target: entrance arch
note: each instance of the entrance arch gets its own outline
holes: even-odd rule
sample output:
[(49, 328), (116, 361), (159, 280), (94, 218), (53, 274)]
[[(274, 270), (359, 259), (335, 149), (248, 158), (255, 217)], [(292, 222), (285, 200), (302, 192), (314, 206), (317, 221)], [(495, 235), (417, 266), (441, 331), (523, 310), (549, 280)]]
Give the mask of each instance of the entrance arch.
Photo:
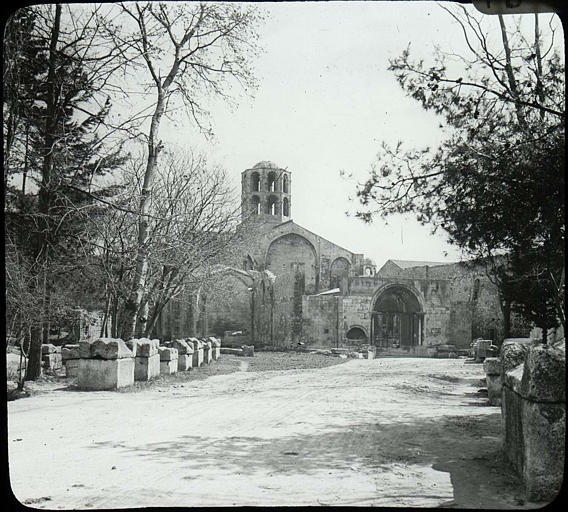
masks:
[(368, 341), (366, 330), (361, 326), (356, 325), (349, 328), (346, 334), (347, 341), (350, 345), (355, 344), (366, 344)]
[(385, 287), (379, 291), (375, 298), (371, 315), (372, 344), (380, 348), (387, 349), (393, 348), (409, 350), (413, 347), (423, 344), (423, 333), (424, 317), (423, 306), (417, 294), (410, 288), (401, 284), (393, 284)]

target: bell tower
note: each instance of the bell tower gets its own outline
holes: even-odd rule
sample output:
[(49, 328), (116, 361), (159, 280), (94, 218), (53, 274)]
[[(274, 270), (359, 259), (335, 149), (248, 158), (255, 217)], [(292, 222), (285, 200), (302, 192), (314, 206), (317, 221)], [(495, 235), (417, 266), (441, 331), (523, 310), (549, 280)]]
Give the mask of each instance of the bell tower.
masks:
[(285, 222), (291, 218), (291, 173), (269, 161), (262, 161), (242, 172), (242, 221), (249, 220), (275, 224)]

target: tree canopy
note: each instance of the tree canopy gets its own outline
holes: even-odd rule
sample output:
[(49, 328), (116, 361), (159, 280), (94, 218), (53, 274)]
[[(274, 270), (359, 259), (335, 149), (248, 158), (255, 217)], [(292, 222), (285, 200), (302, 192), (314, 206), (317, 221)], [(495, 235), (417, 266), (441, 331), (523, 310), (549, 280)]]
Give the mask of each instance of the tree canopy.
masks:
[[(406, 148), (402, 142), (393, 147), (383, 144), (365, 182), (358, 186), (357, 195), (362, 207), (356, 215), (365, 221), (402, 213), (414, 213), (420, 222), (445, 231), (450, 241), (472, 257), (489, 262), (492, 275), (496, 278), (503, 296), (510, 300), (514, 294), (514, 305), (537, 325), (546, 329), (557, 324), (556, 318), (564, 319), (559, 297), (563, 296), (564, 214), (565, 210), (564, 109), (564, 65), (555, 43), (555, 30), (552, 21), (541, 30), (541, 16), (533, 15), (531, 32), (525, 19), (507, 20), (500, 15), (494, 25), (462, 6), (443, 7), (462, 30), (467, 53), (456, 55), (436, 47), (430, 63), (412, 58), (409, 47), (388, 65), (403, 90), (426, 110), (430, 110), (442, 117), (446, 138), (437, 150)], [(531, 292), (522, 293), (530, 283)]]

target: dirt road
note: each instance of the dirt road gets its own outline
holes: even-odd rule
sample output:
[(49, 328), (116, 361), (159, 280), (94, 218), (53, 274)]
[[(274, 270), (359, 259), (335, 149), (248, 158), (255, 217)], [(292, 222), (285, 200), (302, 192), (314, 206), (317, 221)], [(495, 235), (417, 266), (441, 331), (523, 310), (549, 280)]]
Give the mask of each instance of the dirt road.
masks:
[(256, 372), (245, 371), (131, 393), (60, 391), (9, 402), (9, 458), (12, 489), (17, 499), (34, 507), (56, 509), (161, 506), (294, 505), (435, 506), (490, 508), (526, 508), (518, 481), (502, 462), (500, 448), (500, 409), (485, 405), (486, 399), (478, 395), (479, 379), (483, 377), (481, 365), (467, 364), (464, 360), (386, 359), (356, 360), (328, 368)]

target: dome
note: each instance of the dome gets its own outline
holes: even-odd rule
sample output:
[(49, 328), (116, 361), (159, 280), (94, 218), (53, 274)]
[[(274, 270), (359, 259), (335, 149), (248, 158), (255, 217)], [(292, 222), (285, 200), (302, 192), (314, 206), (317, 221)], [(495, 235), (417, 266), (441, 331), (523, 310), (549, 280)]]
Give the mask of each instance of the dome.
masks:
[(260, 161), (251, 168), (256, 169), (279, 169), (281, 168), (274, 163), (270, 161)]

